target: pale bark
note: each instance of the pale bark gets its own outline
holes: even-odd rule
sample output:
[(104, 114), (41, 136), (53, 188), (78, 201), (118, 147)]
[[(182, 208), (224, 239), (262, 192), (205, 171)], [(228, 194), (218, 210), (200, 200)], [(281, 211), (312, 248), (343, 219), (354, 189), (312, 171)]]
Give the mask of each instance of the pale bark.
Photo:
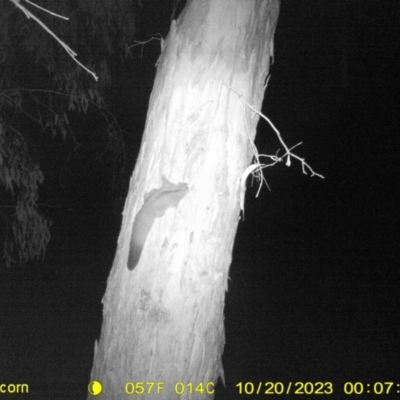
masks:
[[(264, 93), (264, 86), (273, 54), (273, 38), (279, 10), (279, 0), (191, 0), (178, 20), (173, 23), (160, 58), (140, 153), (132, 178), (116, 255), (104, 299), (104, 319), (100, 341), (96, 349), (91, 378), (103, 382), (103, 394), (98, 397), (110, 400), (137, 397), (124, 394), (126, 382), (166, 382), (160, 394), (154, 386), (148, 399), (205, 399), (205, 393), (190, 393), (190, 387), (186, 385), (186, 394), (182, 397), (174, 393), (175, 382), (196, 385), (200, 382), (216, 382), (223, 373), (221, 358), (224, 346), (224, 302), (233, 245), (239, 219), (241, 175), (252, 160), (250, 140), (254, 140), (259, 117), (246, 107), (240, 96), (229, 87), (241, 93), (250, 104), (260, 109)], [(162, 186), (162, 174), (174, 184), (187, 183), (188, 192), (175, 208), (168, 208), (164, 216), (154, 219), (137, 266), (130, 272), (126, 266), (134, 217), (142, 207), (145, 193)]]

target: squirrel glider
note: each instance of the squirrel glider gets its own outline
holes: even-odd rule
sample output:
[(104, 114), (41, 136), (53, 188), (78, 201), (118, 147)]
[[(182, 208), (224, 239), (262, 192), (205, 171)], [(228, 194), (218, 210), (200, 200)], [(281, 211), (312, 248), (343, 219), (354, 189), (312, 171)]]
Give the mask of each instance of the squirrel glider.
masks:
[(155, 218), (159, 218), (163, 216), (168, 208), (176, 208), (181, 200), (188, 193), (188, 186), (184, 183), (175, 184), (169, 181), (166, 177), (162, 176), (162, 186), (157, 189), (153, 189), (144, 195), (144, 203), (136, 215), (133, 223), (127, 267), (131, 272), (138, 263), (147, 237), (153, 224)]

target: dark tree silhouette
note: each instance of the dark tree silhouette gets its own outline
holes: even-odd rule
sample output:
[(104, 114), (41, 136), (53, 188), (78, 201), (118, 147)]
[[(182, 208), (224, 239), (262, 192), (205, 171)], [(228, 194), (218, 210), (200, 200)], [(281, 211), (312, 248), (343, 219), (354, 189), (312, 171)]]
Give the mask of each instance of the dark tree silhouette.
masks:
[[(23, 263), (44, 256), (46, 247), (50, 239), (50, 221), (38, 207), (38, 190), (44, 178), (37, 156), (41, 135), (45, 134), (66, 136), (72, 133), (70, 118), (71, 112), (86, 113), (92, 105), (106, 118), (104, 133), (113, 137), (119, 136), (116, 124), (105, 106), (104, 91), (111, 82), (110, 67), (130, 53), (127, 49), (135, 33), (135, 3), (130, 0), (107, 1), (101, 0), (65, 1), (61, 2), (41, 1), (41, 10), (28, 2), (0, 1), (0, 219), (0, 244), (3, 248), (2, 260), (6, 266)], [(27, 18), (26, 13), (15, 5), (23, 7), (38, 18), (50, 31), (77, 53), (79, 62), (100, 76), (98, 82), (84, 69), (71, 58), (57, 40), (32, 18)], [(58, 16), (45, 12), (43, 8), (49, 10)], [(57, 16), (69, 17), (68, 21)]]

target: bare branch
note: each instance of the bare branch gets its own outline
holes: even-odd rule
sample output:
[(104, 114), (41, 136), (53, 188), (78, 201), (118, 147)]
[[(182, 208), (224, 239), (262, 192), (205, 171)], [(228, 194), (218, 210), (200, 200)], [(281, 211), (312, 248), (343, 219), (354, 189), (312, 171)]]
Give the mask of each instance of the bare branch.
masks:
[[(44, 23), (27, 9), (20, 4), (20, 0), (9, 0), (14, 3), (16, 7), (20, 9), (24, 13), (28, 19), (31, 18), (37, 22), (41, 27), (53, 37), (57, 40), (75, 62), (94, 77), (95, 80), (98, 81), (98, 76), (93, 72), (76, 59), (77, 54), (66, 44), (53, 33)], [(65, 18), (58, 15), (57, 16), (61, 18)], [(46, 11), (48, 10), (42, 9)]]
[(69, 18), (62, 16), (58, 14), (52, 12), (44, 8), (39, 6), (32, 2), (28, 0), (25, 0), (25, 1), (33, 6), (37, 7), (37, 8), (50, 14), (51, 15), (58, 17), (65, 20), (69, 20)]
[[(228, 88), (239, 95), (239, 96), (247, 107), (262, 118), (267, 121), (275, 132), (280, 142), (285, 149), (285, 153), (280, 157), (277, 155), (273, 155), (259, 154), (257, 149), (254, 143), (251, 139), (248, 132), (246, 132), (248, 136), (256, 162), (252, 164), (243, 172), (241, 180), (241, 187), (240, 206), (242, 211), (244, 212), (244, 196), (246, 185), (246, 181), (249, 174), (252, 174), (256, 179), (260, 181), (260, 185), (256, 195), (258, 196), (262, 186), (263, 181), (268, 185), (265, 179), (262, 171), (264, 168), (272, 166), (279, 162), (282, 162), (284, 157), (286, 157), (286, 164), (289, 168), (291, 165), (291, 157), (300, 161), (302, 165), (302, 170), (303, 174), (307, 175), (307, 170), (311, 172), (311, 176), (317, 176), (324, 179), (324, 176), (315, 172), (305, 161), (305, 159), (298, 156), (292, 152), (293, 149), (302, 144), (301, 142), (289, 149), (283, 140), (280, 133), (271, 120), (250, 104), (244, 99), (244, 95), (239, 91), (226, 84), (223, 84)], [(262, 164), (260, 161), (260, 157), (269, 157), (273, 162), (269, 164)]]

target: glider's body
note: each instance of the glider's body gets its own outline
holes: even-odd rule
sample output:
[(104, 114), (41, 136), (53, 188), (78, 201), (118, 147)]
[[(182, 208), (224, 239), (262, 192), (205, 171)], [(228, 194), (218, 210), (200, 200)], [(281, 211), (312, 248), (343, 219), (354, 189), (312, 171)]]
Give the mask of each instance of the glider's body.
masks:
[(187, 185), (182, 183), (178, 184), (174, 184), (164, 177), (162, 177), (163, 185), (158, 189), (154, 189), (147, 193), (143, 205), (135, 217), (132, 230), (131, 240), (128, 261), (128, 269), (133, 270), (139, 261), (144, 244), (153, 224), (155, 218), (159, 218), (163, 216), (168, 208), (177, 207), (181, 199), (187, 194), (188, 190)]

